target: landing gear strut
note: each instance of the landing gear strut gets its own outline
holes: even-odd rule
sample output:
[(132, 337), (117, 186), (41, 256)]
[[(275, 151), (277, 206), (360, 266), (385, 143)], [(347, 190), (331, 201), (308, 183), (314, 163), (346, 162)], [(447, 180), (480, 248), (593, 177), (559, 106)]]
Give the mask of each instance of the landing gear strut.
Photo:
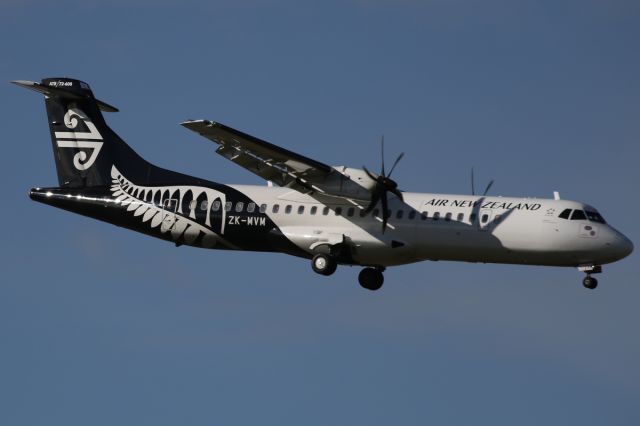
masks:
[(333, 257), (328, 254), (323, 253), (319, 253), (314, 256), (312, 260), (312, 269), (317, 273), (323, 275), (328, 276), (332, 274), (336, 271), (337, 267), (337, 263)]
[(362, 270), (359, 274), (358, 279), (361, 286), (366, 289), (373, 291), (380, 289), (384, 281), (383, 270), (378, 268), (367, 267)]

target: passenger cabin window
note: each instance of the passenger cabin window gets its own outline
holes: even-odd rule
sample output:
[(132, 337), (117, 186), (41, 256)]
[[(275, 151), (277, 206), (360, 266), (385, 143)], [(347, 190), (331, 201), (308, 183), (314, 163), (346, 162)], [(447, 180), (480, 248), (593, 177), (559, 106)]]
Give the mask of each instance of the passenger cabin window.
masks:
[(325, 206), (323, 209), (322, 214), (326, 216), (327, 214), (328, 216), (329, 210), (330, 210), (328, 206)]
[(565, 219), (569, 219), (570, 215), (572, 211), (572, 209), (565, 209), (560, 213), (559, 218)]
[(354, 207), (350, 207), (347, 212), (347, 216), (350, 217), (352, 217), (354, 215), (355, 211)]
[(398, 210), (396, 214), (396, 218), (398, 219), (402, 219), (404, 212), (403, 210)]
[(259, 212), (261, 213), (265, 213), (267, 210), (267, 204), (261, 204), (260, 207)]
[(459, 222), (463, 222), (464, 220), (464, 215), (463, 213), (459, 213), (457, 216), (457, 221)]
[(252, 202), (247, 205), (247, 212), (249, 213), (253, 213), (255, 210), (256, 204)]
[(445, 221), (450, 221), (452, 217), (452, 213), (448, 212), (449, 213), (446, 213), (445, 217)]
[(494, 221), (496, 224), (501, 222), (501, 215), (496, 215), (494, 219)]
[(336, 207), (334, 212), (336, 216), (340, 216), (342, 213), (342, 207)]
[(286, 205), (285, 210), (285, 214), (290, 214), (292, 210), (292, 206), (290, 205)]
[(606, 224), (606, 222), (604, 219), (598, 212), (586, 210), (586, 213), (588, 220), (599, 223)]
[(225, 208), (224, 208), (226, 212), (232, 211), (231, 210), (232, 206), (232, 202), (226, 202), (225, 204)]
[(584, 211), (580, 210), (574, 210), (571, 216), (571, 220), (585, 220), (587, 219), (585, 214)]
[(216, 200), (212, 203), (211, 210), (214, 211), (219, 211), (221, 206), (221, 204), (220, 200)]
[(440, 216), (440, 213), (439, 212), (435, 212), (433, 215), (432, 219), (435, 221), (439, 220)]
[(243, 211), (244, 205), (244, 203), (242, 202), (238, 202), (235, 207), (235, 211), (239, 213)]
[(208, 208), (208, 202), (205, 200), (201, 202), (200, 209), (204, 211), (206, 211)]
[(305, 209), (305, 207), (301, 205), (301, 206), (298, 207), (297, 213), (299, 214), (303, 214)]
[(477, 216), (477, 214), (473, 213), (471, 213), (469, 219), (470, 223), (475, 223)]
[(312, 206), (310, 210), (310, 214), (313, 215), (315, 215), (317, 211), (317, 206)]
[(483, 214), (481, 218), (481, 221), (483, 224), (487, 222), (489, 217), (488, 214)]
[(428, 212), (424, 211), (426, 212), (422, 212), (420, 216), (420, 219), (424, 221), (425, 220), (428, 218)]
[(272, 213), (278, 213), (279, 209), (279, 204), (274, 204), (272, 208)]
[(411, 210), (408, 215), (408, 219), (412, 220), (415, 219), (416, 215), (416, 211), (415, 210)]

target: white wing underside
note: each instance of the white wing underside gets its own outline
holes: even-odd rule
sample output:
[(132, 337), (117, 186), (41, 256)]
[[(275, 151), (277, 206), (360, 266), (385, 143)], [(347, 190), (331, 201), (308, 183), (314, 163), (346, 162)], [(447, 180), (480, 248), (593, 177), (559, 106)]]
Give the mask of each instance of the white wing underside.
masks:
[[(279, 147), (216, 122), (205, 120), (192, 120), (181, 123), (183, 126), (218, 144), (217, 153), (266, 180), (297, 191), (315, 196), (337, 197), (356, 200), (365, 200), (370, 199), (371, 195), (372, 182), (353, 169), (335, 168)], [(355, 181), (347, 172), (352, 171), (356, 173), (361, 183)]]

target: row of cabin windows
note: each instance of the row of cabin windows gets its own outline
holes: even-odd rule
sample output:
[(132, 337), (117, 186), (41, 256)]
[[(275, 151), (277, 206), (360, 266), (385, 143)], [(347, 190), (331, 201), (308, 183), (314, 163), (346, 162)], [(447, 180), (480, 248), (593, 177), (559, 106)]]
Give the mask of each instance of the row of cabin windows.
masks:
[[(234, 211), (238, 213), (245, 211), (245, 202), (237, 202), (234, 207), (233, 202), (226, 202), (223, 209), (227, 212)], [(268, 209), (267, 204), (262, 204), (258, 207), (255, 203), (251, 202), (246, 204), (246, 213), (254, 213), (257, 209), (261, 213), (266, 213)], [(431, 219), (435, 221), (442, 219), (445, 221), (451, 221), (454, 215), (449, 211), (442, 216), (440, 212), (436, 212), (432, 215)], [(422, 212), (418, 215), (418, 211), (412, 210), (407, 215), (408, 220), (415, 220), (418, 216), (420, 220), (426, 220), (428, 217), (428, 212)], [(223, 207), (220, 200), (215, 200), (211, 205), (211, 211), (218, 211)], [(350, 207), (346, 209), (346, 217), (352, 217), (355, 215), (355, 207)], [(395, 219), (403, 219), (405, 211), (400, 209), (396, 211)], [(328, 216), (331, 210), (329, 206), (324, 206), (321, 211), (321, 215)], [(334, 215), (338, 216), (342, 215), (344, 211), (342, 207), (336, 207), (333, 211)], [(314, 215), (318, 214), (318, 206), (311, 206), (309, 210), (309, 215)], [(293, 205), (286, 205), (284, 208), (284, 214), (291, 214), (293, 210)], [(274, 204), (271, 209), (272, 214), (279, 213), (280, 209), (280, 204)], [(206, 211), (209, 207), (207, 200), (200, 203), (200, 209)], [(465, 213), (458, 213), (456, 217), (456, 221), (463, 222), (465, 217)], [(489, 215), (484, 213), (481, 217), (481, 223), (486, 224), (489, 220)], [(472, 224), (477, 220), (477, 214), (473, 213), (469, 215), (469, 220)], [(297, 209), (297, 214), (304, 214), (305, 210), (305, 205), (300, 205)], [(197, 206), (197, 201), (193, 200), (189, 207), (194, 210)], [(501, 215), (495, 215), (494, 222), (499, 223), (501, 220)], [(380, 212), (379, 208), (372, 211), (373, 216), (378, 216)], [(365, 217), (364, 210), (360, 210), (359, 217)], [(388, 210), (390, 218), (392, 215), (392, 211)]]

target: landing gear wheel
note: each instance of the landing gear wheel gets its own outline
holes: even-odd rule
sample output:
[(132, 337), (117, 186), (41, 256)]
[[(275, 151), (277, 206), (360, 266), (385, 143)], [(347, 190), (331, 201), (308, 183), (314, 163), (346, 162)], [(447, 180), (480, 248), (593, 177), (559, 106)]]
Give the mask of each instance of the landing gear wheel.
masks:
[(382, 287), (384, 280), (383, 272), (375, 268), (367, 267), (362, 270), (359, 274), (358, 279), (361, 286), (366, 289), (373, 291), (380, 289)]
[(593, 290), (594, 289), (597, 287), (598, 283), (597, 279), (594, 278), (589, 275), (588, 275), (584, 278), (583, 283), (583, 285), (585, 288)]
[(336, 271), (337, 267), (337, 263), (335, 261), (329, 254), (319, 253), (314, 256), (312, 260), (312, 269), (317, 273), (323, 275), (328, 276), (332, 274)]

